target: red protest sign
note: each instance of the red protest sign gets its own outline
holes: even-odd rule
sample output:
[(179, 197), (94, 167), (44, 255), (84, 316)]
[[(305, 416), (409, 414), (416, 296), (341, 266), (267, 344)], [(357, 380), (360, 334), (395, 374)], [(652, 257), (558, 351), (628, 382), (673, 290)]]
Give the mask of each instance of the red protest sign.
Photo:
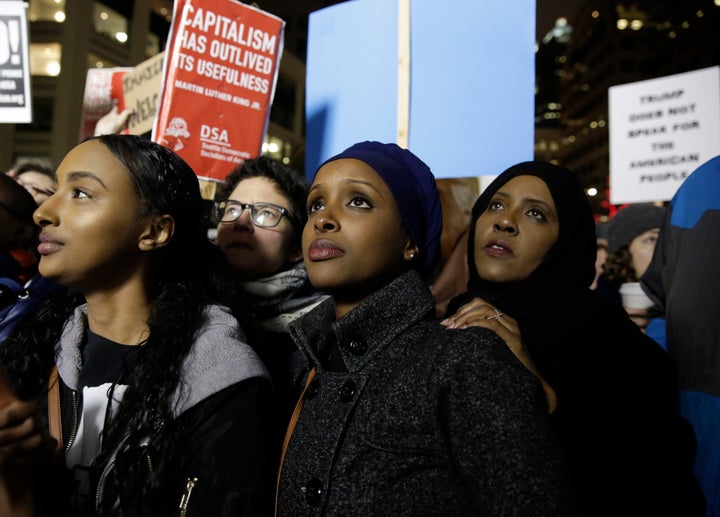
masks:
[(99, 119), (111, 111), (113, 105), (117, 104), (119, 110), (123, 109), (125, 105), (122, 80), (124, 75), (133, 69), (129, 67), (119, 67), (104, 69), (96, 68), (88, 69), (84, 94), (79, 141), (83, 140), (88, 137), (93, 136), (96, 125)]
[(200, 178), (222, 181), (235, 164), (260, 154), (262, 143), (267, 127), (283, 45), (285, 23), (282, 19), (248, 5), (232, 0), (176, 0), (167, 47), (163, 74), (163, 85), (158, 112), (153, 128), (152, 139), (176, 152), (188, 162)]

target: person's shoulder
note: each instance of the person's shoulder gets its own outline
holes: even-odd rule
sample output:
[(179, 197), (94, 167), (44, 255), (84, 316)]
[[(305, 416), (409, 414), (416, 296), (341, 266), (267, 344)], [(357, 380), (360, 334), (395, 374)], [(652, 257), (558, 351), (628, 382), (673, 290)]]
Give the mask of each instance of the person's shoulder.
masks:
[(492, 330), (479, 327), (471, 327), (464, 329), (446, 329), (436, 320), (422, 322), (414, 326), (413, 332), (418, 332), (413, 337), (422, 336), (412, 348), (412, 360), (421, 370), (429, 372), (435, 382), (448, 387), (452, 386), (462, 388), (474, 393), (505, 393), (500, 398), (513, 394), (530, 393), (537, 381), (534, 375), (525, 368), (502, 339)]
[(212, 364), (214, 368), (223, 368), (223, 363), (230, 364), (242, 363), (245, 370), (252, 370), (255, 374), (266, 375), (266, 371), (256, 353), (248, 343), (244, 332), (239, 322), (227, 306), (210, 304), (203, 309), (204, 322), (196, 334), (192, 350), (192, 355), (207, 367)]
[(248, 379), (257, 378), (270, 378), (265, 366), (257, 354), (245, 340), (238, 322), (227, 307), (220, 305), (209, 305), (203, 309), (204, 322), (196, 334), (194, 342), (183, 364), (183, 374), (184, 384), (193, 388), (181, 398), (179, 409), (183, 411), (210, 395), (232, 385)]
[(440, 324), (440, 319), (423, 320), (415, 326), (414, 332), (421, 336), (424, 346), (433, 348), (439, 355), (460, 358), (472, 356), (477, 359), (493, 357), (507, 359), (512, 355), (504, 341), (494, 331), (480, 327), (470, 327), (463, 329), (448, 329)]
[(210, 328), (215, 325), (227, 325), (234, 326), (238, 325), (238, 320), (233, 314), (230, 308), (224, 305), (216, 304), (209, 304), (203, 308), (203, 314), (206, 324)]
[(200, 311), (200, 320), (195, 335), (195, 342), (203, 341), (209, 338), (209, 336), (225, 336), (229, 339), (243, 339), (239, 321), (230, 308), (224, 305), (218, 304), (207, 304)]

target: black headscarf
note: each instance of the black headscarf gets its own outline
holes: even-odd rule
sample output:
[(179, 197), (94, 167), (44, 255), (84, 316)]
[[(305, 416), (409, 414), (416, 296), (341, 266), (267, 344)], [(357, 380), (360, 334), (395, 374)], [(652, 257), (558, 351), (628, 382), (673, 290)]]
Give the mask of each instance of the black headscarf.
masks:
[[(597, 251), (595, 235), (595, 222), (591, 207), (579, 182), (572, 172), (562, 167), (544, 162), (534, 161), (514, 165), (498, 176), (485, 190), (473, 206), (468, 241), (468, 269), (470, 273), (467, 288), (471, 297), (479, 296), (516, 318), (527, 313), (528, 305), (535, 309), (538, 305), (531, 299), (537, 296), (549, 297), (556, 294), (560, 302), (568, 290), (586, 290), (595, 277), (595, 258)], [(527, 279), (517, 282), (489, 282), (480, 278), (475, 267), (475, 229), (478, 219), (487, 209), (491, 199), (502, 186), (517, 176), (536, 176), (545, 182), (555, 203), (560, 227), (557, 240), (536, 270)]]
[[(546, 334), (548, 325), (553, 321), (557, 321), (557, 317), (547, 318), (556, 311), (566, 311), (578, 297), (585, 298), (595, 275), (596, 244), (595, 225), (592, 209), (579, 182), (573, 173), (565, 168), (541, 161), (528, 161), (512, 166), (501, 174), (484, 190), (472, 209), (471, 224), (468, 239), (468, 259), (469, 277), (467, 292), (455, 298), (450, 305), (449, 314), (475, 297), (482, 298), (517, 320), (524, 338), (529, 347), (536, 332)], [(474, 253), (476, 223), (481, 214), (485, 212), (495, 193), (511, 179), (525, 175), (536, 176), (546, 183), (555, 204), (559, 221), (559, 232), (558, 239), (536, 270), (526, 280), (499, 283), (486, 281), (480, 278), (476, 269)]]

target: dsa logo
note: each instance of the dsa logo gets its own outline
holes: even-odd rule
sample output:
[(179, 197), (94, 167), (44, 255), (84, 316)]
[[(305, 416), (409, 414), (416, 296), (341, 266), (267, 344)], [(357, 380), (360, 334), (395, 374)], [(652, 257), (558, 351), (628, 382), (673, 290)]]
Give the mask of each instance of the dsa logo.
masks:
[(165, 129), (164, 133), (160, 141), (160, 143), (176, 152), (184, 148), (184, 145), (182, 139), (191, 137), (188, 131), (187, 123), (182, 117), (176, 117), (171, 120), (169, 125)]
[(214, 142), (225, 143), (229, 143), (229, 139), (227, 130), (219, 128), (206, 125), (201, 125), (201, 139), (206, 140), (210, 140)]

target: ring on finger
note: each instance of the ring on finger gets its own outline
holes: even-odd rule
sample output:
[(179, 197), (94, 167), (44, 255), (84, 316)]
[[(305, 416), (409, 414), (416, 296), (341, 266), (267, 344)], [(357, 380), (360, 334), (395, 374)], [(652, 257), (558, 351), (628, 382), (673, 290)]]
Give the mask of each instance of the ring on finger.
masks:
[(500, 320), (498, 319), (504, 315), (495, 308), (493, 308), (495, 312), (495, 314), (491, 316), (486, 316), (486, 318), (484, 319), (491, 320)]

